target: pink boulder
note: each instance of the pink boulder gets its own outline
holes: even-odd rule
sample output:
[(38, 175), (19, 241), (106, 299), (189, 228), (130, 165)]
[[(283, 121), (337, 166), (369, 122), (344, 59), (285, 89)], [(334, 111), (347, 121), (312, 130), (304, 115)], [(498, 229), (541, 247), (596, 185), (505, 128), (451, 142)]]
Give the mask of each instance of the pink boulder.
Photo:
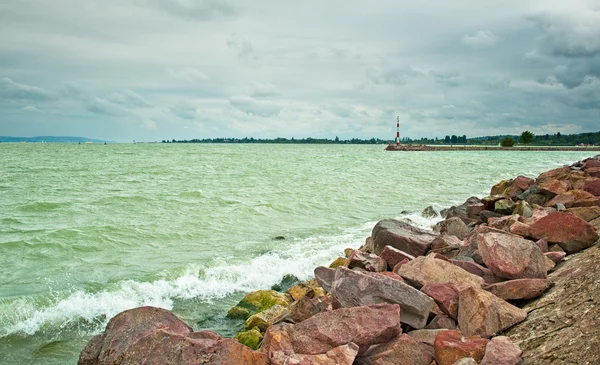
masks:
[(550, 287), (550, 282), (546, 279), (536, 279), (526, 278), (524, 279), (517, 279), (489, 285), (483, 288), (502, 299), (507, 300), (513, 300), (530, 299), (535, 298), (542, 294), (544, 291)]
[(440, 310), (444, 313), (455, 319), (458, 317), (458, 298), (459, 290), (455, 284), (451, 283), (444, 283), (442, 284), (426, 284), (421, 289), (422, 292), (434, 299)]
[(411, 260), (415, 257), (391, 246), (385, 246), (383, 250), (380, 255), (380, 256), (387, 264), (389, 268), (394, 268), (397, 264), (405, 259)]
[(387, 270), (387, 265), (385, 261), (380, 257), (374, 254), (367, 253), (356, 250), (349, 256), (347, 264), (347, 267), (351, 269), (354, 268), (359, 268), (363, 269), (367, 271), (376, 272), (382, 272)]
[(559, 244), (566, 252), (571, 253), (578, 252), (593, 245), (599, 238), (595, 228), (587, 222), (580, 218), (572, 214), (561, 212), (556, 212), (545, 217), (530, 225), (530, 235), (537, 239), (545, 238), (548, 242)]
[(302, 354), (287, 354), (282, 351), (276, 351), (272, 353), (270, 365), (322, 365), (327, 364), (352, 365), (358, 352), (358, 346), (353, 343), (349, 343), (334, 348), (323, 354), (312, 355)]
[(406, 334), (402, 334), (395, 339), (386, 343), (375, 346), (371, 348), (361, 356), (356, 359), (355, 365), (386, 365), (390, 364), (399, 365), (429, 365), (430, 362), (421, 349), (418, 342)]
[(384, 249), (388, 245), (405, 252), (413, 256), (417, 256), (424, 255), (430, 248), (432, 242), (436, 235), (422, 229), (413, 226), (405, 222), (392, 219), (387, 219), (378, 222), (373, 229), (371, 237), (373, 241), (373, 253), (379, 255)]
[(465, 336), (458, 330), (441, 331), (437, 336), (434, 345), (436, 361), (438, 365), (452, 365), (457, 361), (463, 358), (469, 357), (474, 359), (476, 362), (480, 362), (484, 356), (486, 347), (489, 342), (488, 339), (477, 336)]
[(588, 192), (596, 196), (600, 196), (600, 181), (599, 177), (594, 179), (588, 180), (584, 183), (583, 190)]
[(480, 365), (516, 365), (520, 363), (522, 351), (511, 341), (509, 337), (503, 336), (493, 337), (490, 343), (487, 344), (484, 357), (480, 363)]

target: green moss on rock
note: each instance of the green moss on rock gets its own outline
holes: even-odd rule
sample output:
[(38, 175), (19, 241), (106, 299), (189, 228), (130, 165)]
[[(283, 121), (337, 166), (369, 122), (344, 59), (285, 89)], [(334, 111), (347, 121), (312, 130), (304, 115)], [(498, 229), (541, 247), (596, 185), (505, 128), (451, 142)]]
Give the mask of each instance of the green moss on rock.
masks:
[(230, 309), (227, 315), (228, 318), (232, 318), (247, 319), (254, 314), (259, 313), (276, 305), (280, 305), (287, 308), (292, 301), (291, 297), (287, 294), (277, 292), (273, 290), (259, 290), (247, 294), (236, 306)]
[(235, 337), (240, 343), (245, 345), (255, 350), (259, 348), (261, 344), (263, 339), (263, 335), (257, 326), (247, 331), (239, 332)]

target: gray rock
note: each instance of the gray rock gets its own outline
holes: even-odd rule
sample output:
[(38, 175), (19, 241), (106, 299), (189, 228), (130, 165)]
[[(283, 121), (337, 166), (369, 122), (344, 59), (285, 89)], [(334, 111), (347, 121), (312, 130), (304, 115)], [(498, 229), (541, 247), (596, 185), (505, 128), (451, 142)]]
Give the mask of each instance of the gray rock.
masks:
[(437, 235), (398, 220), (390, 219), (379, 221), (372, 230), (373, 246), (373, 253), (379, 255), (384, 249), (388, 245), (405, 252), (413, 256), (417, 256), (424, 255), (430, 248), (432, 242)]

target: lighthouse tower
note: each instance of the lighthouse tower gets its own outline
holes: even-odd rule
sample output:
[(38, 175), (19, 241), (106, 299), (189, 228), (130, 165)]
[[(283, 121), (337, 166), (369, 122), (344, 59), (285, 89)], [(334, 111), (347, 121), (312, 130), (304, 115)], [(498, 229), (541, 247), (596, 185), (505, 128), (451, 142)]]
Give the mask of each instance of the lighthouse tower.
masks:
[(396, 143), (396, 147), (399, 147), (400, 145), (400, 138), (399, 121), (399, 115), (397, 118), (397, 126)]

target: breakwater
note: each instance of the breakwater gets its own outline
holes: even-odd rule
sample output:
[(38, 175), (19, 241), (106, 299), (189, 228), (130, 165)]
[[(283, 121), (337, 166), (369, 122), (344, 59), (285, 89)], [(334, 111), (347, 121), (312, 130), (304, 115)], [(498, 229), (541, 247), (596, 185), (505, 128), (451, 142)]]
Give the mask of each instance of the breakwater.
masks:
[(557, 146), (553, 147), (547, 146), (515, 146), (511, 147), (489, 146), (459, 145), (454, 146), (440, 145), (402, 145), (398, 146), (391, 144), (384, 149), (387, 151), (554, 151), (558, 152), (573, 151), (600, 151), (600, 146)]
[[(277, 290), (262, 290), (248, 294), (228, 315), (246, 319), (244, 331), (236, 336), (239, 340), (225, 339), (210, 331), (195, 331), (167, 311), (148, 306), (123, 312), (110, 321), (104, 333), (93, 338), (81, 354), (80, 364), (137, 363), (146, 358), (163, 363), (178, 357), (179, 363), (266, 364), (370, 364), (383, 363), (430, 364), (434, 359), (438, 365), (454, 364), (459, 360), (466, 364), (516, 364), (521, 361), (522, 349), (511, 338), (497, 335), (519, 323), (527, 324), (529, 312), (522, 308), (523, 303), (549, 292), (554, 302), (569, 303), (587, 314), (588, 295), (583, 295), (585, 303), (573, 303), (571, 298), (549, 288), (578, 280), (586, 274), (586, 256), (592, 262), (600, 224), (600, 160), (598, 156), (567, 167), (550, 170), (533, 179), (522, 176), (500, 182), (492, 187), (489, 196), (481, 199), (474, 197), (443, 212), (444, 220), (431, 231), (420, 229), (406, 222), (388, 219), (378, 222), (363, 247), (348, 250), (329, 267), (319, 267), (314, 270), (315, 279)], [(545, 342), (521, 340), (530, 352), (522, 354), (525, 363), (542, 363), (548, 357), (568, 356), (563, 360), (597, 360), (598, 351), (561, 353), (560, 342), (554, 342), (553, 352), (533, 357), (531, 349), (543, 347)], [(594, 293), (595, 271), (588, 270), (590, 287), (577, 287)], [(581, 266), (561, 270), (560, 266), (565, 257)], [(595, 332), (586, 332), (580, 339), (582, 347), (590, 341)], [(438, 214), (430, 208), (423, 211), (423, 215)], [(535, 338), (542, 338), (547, 334), (534, 332)], [(535, 307), (530, 311), (543, 312), (543, 307)], [(582, 323), (575, 321), (560, 329)], [(260, 350), (252, 350), (239, 342)]]

